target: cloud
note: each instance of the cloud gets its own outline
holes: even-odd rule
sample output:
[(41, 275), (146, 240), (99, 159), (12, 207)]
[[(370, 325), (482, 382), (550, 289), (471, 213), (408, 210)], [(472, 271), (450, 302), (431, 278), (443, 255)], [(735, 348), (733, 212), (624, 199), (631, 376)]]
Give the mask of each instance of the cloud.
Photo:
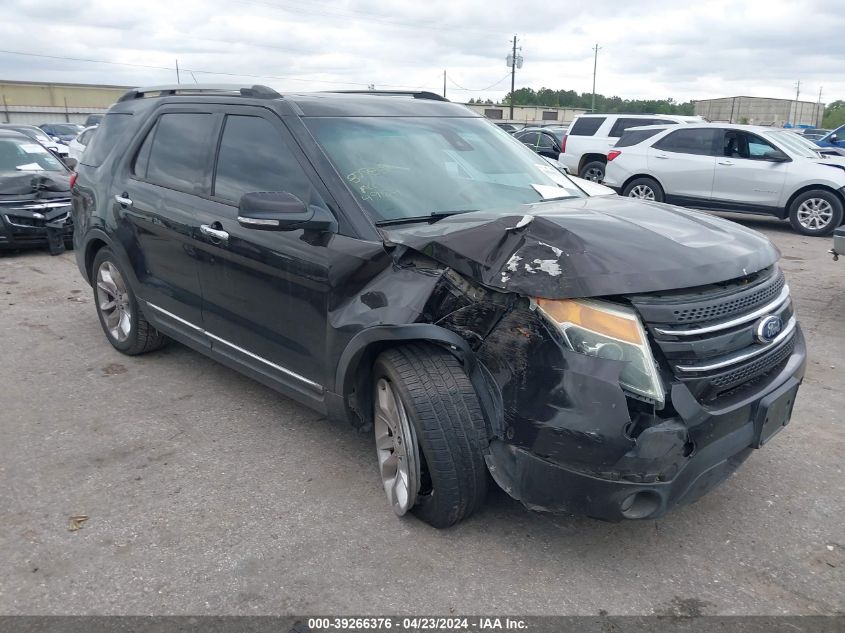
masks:
[(287, 91), (366, 87), (442, 90), (442, 71), (448, 70), (448, 97), (463, 100), (473, 97), (500, 99), (510, 87), (505, 60), (514, 31), (519, 34), (525, 65), (517, 74), (517, 86), (564, 88), (588, 93), (592, 85), (593, 46), (599, 42), (597, 92), (631, 98), (672, 98), (683, 100), (746, 94), (794, 99), (796, 80), (802, 81), (802, 97), (813, 101), (823, 85), (825, 101), (845, 97), (845, 77), (841, 72), (845, 50), (845, 17), (839, 0), (747, 0), (741, 4), (727, 0), (687, 3), (665, 0), (597, 0), (589, 3), (486, 0), (431, 0), (421, 3), (381, 0), (311, 0), (147, 0), (142, 4), (113, 0), (5, 0), (0, 32), (0, 49), (50, 56), (109, 61), (113, 64), (0, 54), (0, 79), (138, 85), (174, 82), (176, 58), (187, 80), (260, 82)]

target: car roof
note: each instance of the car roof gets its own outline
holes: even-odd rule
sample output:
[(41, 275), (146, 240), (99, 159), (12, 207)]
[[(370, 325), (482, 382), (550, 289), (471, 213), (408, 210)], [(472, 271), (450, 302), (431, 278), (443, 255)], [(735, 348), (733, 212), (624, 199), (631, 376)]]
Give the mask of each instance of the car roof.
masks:
[(113, 111), (119, 112), (147, 107), (158, 99), (166, 99), (169, 103), (207, 101), (218, 103), (230, 103), (233, 98), (245, 103), (259, 102), (266, 106), (271, 103), (284, 103), (288, 111), (302, 117), (345, 117), (388, 116), (485, 118), (464, 105), (451, 102), (436, 94), (422, 91), (343, 91), (300, 93), (295, 92), (281, 94), (265, 86), (247, 86), (223, 84), (184, 84), (132, 89), (120, 98)]
[(729, 129), (759, 133), (781, 131), (795, 131), (783, 128), (775, 128), (742, 124), (716, 123), (703, 122), (701, 123), (691, 123), (680, 128), (676, 125), (668, 124), (629, 127), (624, 131), (656, 130), (699, 129), (717, 128), (720, 129)]

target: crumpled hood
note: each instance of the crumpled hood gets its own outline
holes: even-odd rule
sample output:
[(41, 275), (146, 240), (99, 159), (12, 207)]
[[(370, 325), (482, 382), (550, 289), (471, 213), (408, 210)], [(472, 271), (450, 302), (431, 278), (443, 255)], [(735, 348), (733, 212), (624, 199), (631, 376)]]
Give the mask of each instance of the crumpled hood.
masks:
[(407, 246), (486, 286), (525, 295), (553, 299), (612, 295), (680, 289), (738, 278), (774, 264), (780, 254), (766, 237), (741, 225), (699, 212), (662, 204), (609, 196), (547, 202), (523, 207), (523, 213), (508, 215), (479, 212), (464, 213), (429, 224), (392, 227), (383, 231), (387, 242)]
[(62, 172), (17, 172), (0, 174), (0, 195), (14, 195), (35, 194), (41, 192), (70, 192), (70, 174)]

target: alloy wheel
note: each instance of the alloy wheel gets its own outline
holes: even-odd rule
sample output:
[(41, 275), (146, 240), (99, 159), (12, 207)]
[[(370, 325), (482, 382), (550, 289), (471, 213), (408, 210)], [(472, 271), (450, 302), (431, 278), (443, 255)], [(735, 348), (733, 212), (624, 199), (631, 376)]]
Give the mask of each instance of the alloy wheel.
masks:
[(97, 292), (97, 304), (110, 335), (118, 342), (124, 342), (128, 339), (131, 332), (131, 310), (127, 288), (122, 276), (116, 267), (109, 261), (104, 261), (98, 269), (96, 282)]
[(381, 377), (376, 384), (374, 403), (374, 427), (379, 468), (385, 492), (396, 515), (402, 516), (415, 505), (417, 492), (419, 485), (419, 470), (416, 441), (405, 408), (390, 381)]
[(588, 180), (599, 183), (603, 182), (604, 172), (599, 168), (590, 168), (585, 171), (584, 175), (586, 180)]
[(655, 200), (655, 194), (653, 189), (647, 185), (637, 185), (633, 187), (629, 193), (629, 197), (653, 201)]
[(824, 229), (832, 221), (833, 215), (833, 207), (828, 201), (822, 198), (809, 198), (803, 202), (799, 207), (796, 214), (797, 220), (802, 227), (809, 230), (817, 230)]

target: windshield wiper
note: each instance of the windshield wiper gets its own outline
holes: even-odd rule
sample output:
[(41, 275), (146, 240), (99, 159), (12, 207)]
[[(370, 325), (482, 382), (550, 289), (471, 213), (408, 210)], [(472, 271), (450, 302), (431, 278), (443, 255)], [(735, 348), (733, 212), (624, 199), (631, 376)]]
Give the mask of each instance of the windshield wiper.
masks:
[(433, 212), (428, 215), (389, 219), (376, 221), (376, 226), (390, 226), (411, 223), (427, 222), (430, 224), (451, 216), (474, 211), (478, 209), (464, 209), (462, 210), (440, 212)]

